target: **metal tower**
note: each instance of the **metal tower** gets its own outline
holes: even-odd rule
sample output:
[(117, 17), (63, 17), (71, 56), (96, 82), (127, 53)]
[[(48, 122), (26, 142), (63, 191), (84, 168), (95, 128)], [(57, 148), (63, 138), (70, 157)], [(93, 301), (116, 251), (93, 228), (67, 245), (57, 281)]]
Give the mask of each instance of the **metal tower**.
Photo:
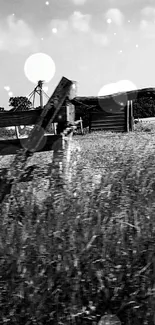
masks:
[(33, 96), (33, 109), (34, 107), (36, 92), (39, 95), (40, 99), (40, 106), (42, 109), (44, 105), (43, 102), (43, 96), (44, 94), (47, 98), (48, 100), (49, 98), (49, 96), (45, 93), (43, 89), (43, 85), (44, 81), (40, 80), (39, 80), (37, 85), (34, 89), (29, 95), (28, 97), (29, 101)]

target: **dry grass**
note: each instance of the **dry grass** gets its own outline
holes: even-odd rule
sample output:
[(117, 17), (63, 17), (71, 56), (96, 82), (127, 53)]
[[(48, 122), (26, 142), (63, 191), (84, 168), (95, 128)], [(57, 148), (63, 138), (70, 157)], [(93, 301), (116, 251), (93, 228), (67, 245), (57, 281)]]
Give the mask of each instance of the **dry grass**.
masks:
[[(99, 132), (73, 138), (71, 159), (69, 169), (71, 176), (70, 181), (66, 181), (63, 174), (59, 180), (54, 168), (47, 177), (39, 177), (36, 172), (33, 183), (24, 185), (24, 192), (21, 191), (22, 183), (18, 188), (14, 188), (12, 204), (8, 197), (1, 207), (0, 227), (1, 231), (0, 242), (1, 255), (0, 276), (0, 284), (3, 288), (0, 301), (1, 313), (0, 319), (4, 322), (8, 318), (8, 324), (93, 324), (97, 324), (100, 318), (107, 312), (117, 315), (121, 321), (122, 325), (153, 324), (155, 303), (153, 293), (155, 273), (154, 262), (155, 223), (154, 219), (155, 205), (154, 201), (155, 183), (155, 173), (154, 169), (155, 157), (155, 139), (153, 131), (147, 132), (136, 129), (134, 133), (124, 134), (116, 134)], [(36, 154), (31, 163), (44, 165), (40, 154)], [(22, 225), (16, 221), (21, 216)]]

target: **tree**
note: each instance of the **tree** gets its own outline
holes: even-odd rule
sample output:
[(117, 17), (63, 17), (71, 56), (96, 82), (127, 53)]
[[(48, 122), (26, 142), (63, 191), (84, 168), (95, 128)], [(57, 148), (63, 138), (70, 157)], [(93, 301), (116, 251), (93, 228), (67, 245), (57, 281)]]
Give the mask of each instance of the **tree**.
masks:
[(155, 115), (155, 99), (150, 97), (151, 96), (144, 96), (146, 97), (142, 97), (133, 101), (133, 112), (134, 118), (141, 118), (154, 117)]
[[(10, 97), (9, 102), (9, 106), (13, 107), (12, 108), (11, 110), (10, 108), (10, 111), (15, 112), (20, 111), (31, 110), (33, 108), (32, 105), (31, 101), (26, 97), (21, 96), (19, 97)], [(26, 125), (22, 130), (20, 126), (15, 126), (15, 130), (17, 138), (19, 139), (21, 134), (24, 134), (26, 130)]]
[(9, 102), (9, 106), (10, 106), (13, 108), (9, 111), (20, 111), (29, 110), (33, 108), (32, 105), (31, 101), (26, 97), (21, 96), (19, 97), (10, 97)]

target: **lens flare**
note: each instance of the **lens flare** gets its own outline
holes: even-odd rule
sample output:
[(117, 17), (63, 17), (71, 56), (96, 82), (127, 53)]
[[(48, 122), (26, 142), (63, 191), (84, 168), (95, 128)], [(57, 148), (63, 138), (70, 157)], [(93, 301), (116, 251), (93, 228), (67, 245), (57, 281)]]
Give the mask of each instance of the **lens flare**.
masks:
[(24, 71), (25, 75), (29, 81), (36, 84), (39, 80), (44, 80), (42, 81), (49, 82), (54, 77), (56, 68), (55, 69), (55, 64), (52, 58), (48, 55), (44, 53), (36, 53), (27, 58), (27, 59), (24, 66)]

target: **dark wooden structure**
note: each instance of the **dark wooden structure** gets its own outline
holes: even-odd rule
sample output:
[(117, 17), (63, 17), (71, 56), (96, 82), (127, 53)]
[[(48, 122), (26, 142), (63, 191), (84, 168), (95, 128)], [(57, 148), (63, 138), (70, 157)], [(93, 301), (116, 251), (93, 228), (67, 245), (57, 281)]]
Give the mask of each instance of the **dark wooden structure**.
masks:
[(89, 114), (89, 131), (98, 130), (110, 131), (119, 132), (125, 132), (134, 131), (133, 101), (145, 96), (150, 97), (155, 97), (155, 88), (144, 88), (146, 89), (141, 89), (125, 92), (118, 93), (111, 95), (99, 97), (75, 97), (72, 101), (76, 108), (77, 109), (83, 106), (83, 110), (85, 108)]

